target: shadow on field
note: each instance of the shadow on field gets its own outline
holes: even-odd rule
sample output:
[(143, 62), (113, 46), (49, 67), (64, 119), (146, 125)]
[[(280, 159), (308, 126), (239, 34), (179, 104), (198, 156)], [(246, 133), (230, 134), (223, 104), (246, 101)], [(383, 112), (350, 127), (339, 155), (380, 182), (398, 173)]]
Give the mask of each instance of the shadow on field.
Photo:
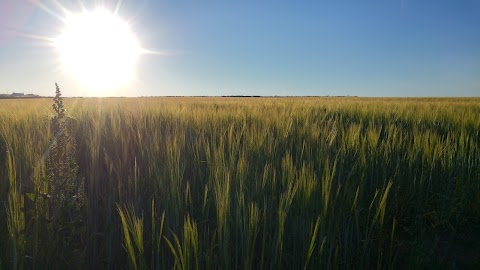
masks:
[(434, 230), (424, 234), (422, 237), (414, 237), (404, 230), (398, 232), (397, 237), (399, 252), (400, 269), (480, 269), (480, 240), (480, 227), (471, 227), (460, 228), (455, 231), (446, 231)]

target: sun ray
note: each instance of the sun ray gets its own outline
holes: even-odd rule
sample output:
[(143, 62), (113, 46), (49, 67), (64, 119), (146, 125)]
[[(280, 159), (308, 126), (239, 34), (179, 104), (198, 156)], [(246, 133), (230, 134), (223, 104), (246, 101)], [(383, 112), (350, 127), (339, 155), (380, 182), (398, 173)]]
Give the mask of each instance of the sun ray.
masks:
[(16, 34), (19, 36), (24, 37), (35, 40), (46, 41), (51, 44), (52, 44), (55, 42), (55, 38), (54, 38), (47, 36), (38, 35), (29, 33), (21, 32), (17, 31)]
[(63, 17), (55, 12), (55, 11), (51, 9), (45, 5), (40, 1), (32, 0), (30, 0), (32, 4), (33, 4), (41, 9), (53, 17), (61, 21), (64, 21), (65, 17)]
[(55, 7), (61, 11), (63, 13), (64, 17), (68, 15), (69, 13), (68, 9), (65, 8), (62, 4), (55, 0), (52, 0), (53, 3)]
[(87, 9), (81, 0), (78, 0), (76, 1), (80, 8), (82, 12), (85, 12)]
[(115, 8), (113, 12), (113, 14), (117, 15), (123, 3), (123, 0), (118, 0), (115, 6)]
[(164, 56), (171, 55), (171, 54), (161, 51), (148, 49), (144, 48), (141, 48), (140, 51), (141, 54), (145, 54), (156, 55)]

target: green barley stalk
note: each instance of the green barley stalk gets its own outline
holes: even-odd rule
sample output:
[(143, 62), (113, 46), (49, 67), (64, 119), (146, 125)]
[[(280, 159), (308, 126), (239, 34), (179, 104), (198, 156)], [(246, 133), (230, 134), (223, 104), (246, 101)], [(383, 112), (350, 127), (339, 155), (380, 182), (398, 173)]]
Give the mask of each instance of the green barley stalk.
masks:
[(196, 223), (187, 216), (184, 221), (184, 226), (182, 242), (176, 234), (172, 232), (174, 242), (172, 243), (168, 238), (164, 237), (173, 255), (175, 260), (174, 269), (182, 270), (195, 269), (197, 270), (200, 269), (199, 245), (198, 230)]
[(146, 269), (147, 267), (145, 259), (144, 243), (143, 238), (144, 229), (143, 226), (143, 214), (141, 217), (137, 217), (133, 206), (129, 206), (131, 207), (117, 205), (117, 210), (120, 216), (123, 229), (124, 239), (124, 246), (129, 256), (130, 261), (134, 269)]
[[(313, 232), (311, 235), (311, 239), (307, 254), (306, 261), (305, 260), (304, 270), (306, 270), (307, 269), (316, 244), (316, 240), (319, 228), (320, 220), (320, 216), (318, 216)], [(323, 242), (322, 245), (323, 247)]]
[(11, 269), (23, 269), (25, 253), (25, 216), (23, 211), (24, 207), (24, 196), (22, 195), (21, 184), (17, 179), (15, 167), (15, 161), (12, 155), (12, 150), (10, 149), (7, 154), (7, 167), (9, 183), (7, 214), (7, 226), (11, 243)]
[(163, 237), (163, 233), (165, 220), (165, 210), (161, 215), (160, 219), (157, 219), (157, 216), (155, 204), (155, 200), (152, 198), (151, 209), (152, 213), (151, 214), (152, 223), (151, 225), (152, 243), (151, 268), (155, 269), (159, 269), (161, 265), (160, 259), (161, 251), (161, 241)]

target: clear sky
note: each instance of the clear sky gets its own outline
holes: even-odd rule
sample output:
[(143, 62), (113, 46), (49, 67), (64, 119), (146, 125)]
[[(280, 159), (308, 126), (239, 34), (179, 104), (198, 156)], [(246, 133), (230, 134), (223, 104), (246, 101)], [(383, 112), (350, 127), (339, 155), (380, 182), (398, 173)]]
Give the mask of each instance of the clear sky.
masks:
[(0, 94), (16, 91), (46, 95), (54, 95), (54, 82), (58, 82), (67, 96), (94, 95), (148, 96), (153, 95), (341, 95), (374, 96), (480, 96), (480, 0), (399, 0), (261, 1), (237, 0), (231, 1), (209, 0), (198, 1), (158, 0), (122, 0), (118, 15), (128, 21), (143, 48), (159, 53), (141, 55), (137, 65), (134, 79), (129, 83), (107, 92), (84, 90), (73, 76), (61, 68), (58, 51), (45, 40), (59, 35), (63, 26), (61, 6), (74, 13), (102, 5), (113, 11), (118, 1), (45, 1), (0, 0)]

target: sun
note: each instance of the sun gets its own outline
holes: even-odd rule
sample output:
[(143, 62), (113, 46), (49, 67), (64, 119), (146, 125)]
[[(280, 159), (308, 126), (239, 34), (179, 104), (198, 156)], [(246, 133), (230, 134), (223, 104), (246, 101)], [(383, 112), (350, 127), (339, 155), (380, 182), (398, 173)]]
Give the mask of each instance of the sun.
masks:
[(65, 23), (60, 35), (55, 39), (54, 43), (59, 53), (61, 62), (64, 69), (70, 73), (85, 87), (95, 90), (106, 91), (126, 84), (134, 77), (136, 64), (142, 49), (136, 37), (127, 22), (108, 10), (99, 8), (92, 11), (86, 11), (76, 14), (72, 13), (68, 14), (64, 20)]

